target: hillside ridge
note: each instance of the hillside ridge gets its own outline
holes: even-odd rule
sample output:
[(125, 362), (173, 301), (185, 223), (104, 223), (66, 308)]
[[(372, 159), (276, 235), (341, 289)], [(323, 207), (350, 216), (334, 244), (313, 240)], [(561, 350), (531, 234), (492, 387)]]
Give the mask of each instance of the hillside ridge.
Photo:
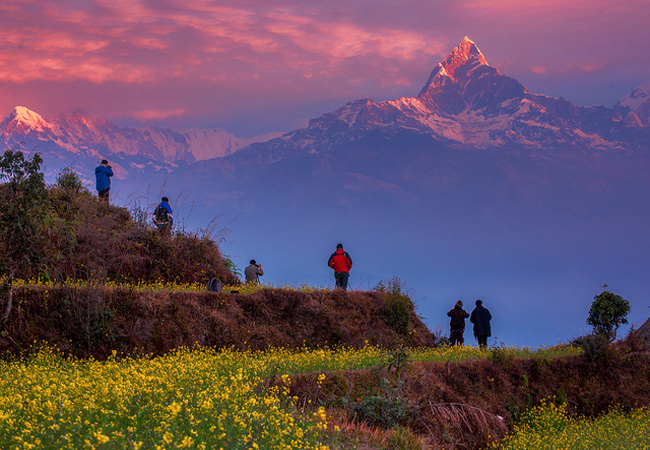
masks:
[[(14, 295), (19, 306), (15, 308), (0, 337), (0, 352), (31, 353), (34, 343), (47, 343), (66, 353), (81, 357), (105, 358), (114, 353), (122, 355), (160, 355), (181, 347), (205, 346), (246, 350), (263, 350), (273, 347), (297, 349), (339, 346), (357, 348), (369, 345), (385, 348), (433, 346), (437, 338), (418, 317), (411, 302), (400, 312), (393, 312), (387, 293), (334, 290), (321, 290), (308, 293), (283, 289), (262, 289), (252, 294), (153, 290), (96, 286), (46, 286), (32, 285), (19, 288)], [(392, 317), (401, 315), (405, 322), (396, 322)]]

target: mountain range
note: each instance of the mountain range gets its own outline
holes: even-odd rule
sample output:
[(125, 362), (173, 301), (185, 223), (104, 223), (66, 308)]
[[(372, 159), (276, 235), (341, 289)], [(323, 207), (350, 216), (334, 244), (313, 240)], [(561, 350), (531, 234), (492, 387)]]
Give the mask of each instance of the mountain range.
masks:
[(321, 152), (352, 141), (370, 132), (378, 132), (386, 136), (408, 133), (431, 137), (437, 141), (455, 147), (487, 148), (512, 147), (534, 149), (548, 149), (577, 148), (595, 151), (609, 149), (639, 150), (648, 148), (650, 133), (650, 85), (637, 88), (611, 108), (601, 106), (579, 107), (565, 100), (532, 94), (521, 84), (490, 66), (476, 44), (466, 37), (433, 71), (418, 96), (377, 103), (370, 99), (358, 100), (311, 121), (308, 128), (294, 131), (256, 148), (267, 158), (272, 157), (261, 148), (268, 147), (275, 149), (272, 158), (281, 158), (282, 154), (302, 151)]
[[(396, 275), (413, 285), (420, 310), (435, 326), (445, 323), (445, 313), (459, 297), (468, 301), (481, 297), (492, 311), (498, 336), (516, 344), (536, 345), (581, 333), (590, 300), (603, 283), (623, 289), (634, 310), (650, 287), (642, 269), (650, 264), (650, 209), (650, 84), (639, 87), (610, 108), (603, 106), (580, 107), (568, 101), (529, 92), (521, 83), (491, 67), (475, 43), (466, 37), (435, 67), (418, 95), (378, 103), (368, 98), (354, 101), (310, 121), (307, 128), (243, 141), (222, 130), (188, 130), (124, 128), (80, 113), (48, 119), (19, 106), (1, 122), (5, 146), (42, 152), (48, 172), (70, 165), (88, 180), (100, 159), (108, 158), (116, 168), (115, 198), (125, 201), (153, 190), (169, 196), (182, 224), (209, 228), (217, 217), (223, 234), (232, 229), (224, 248), (241, 267), (252, 257), (263, 263), (270, 282), (331, 284), (331, 274), (324, 263), (337, 242), (344, 242), (355, 263), (350, 281), (354, 288), (371, 288), (377, 281)], [(150, 208), (158, 198), (147, 198), (145, 207)]]
[(4, 148), (20, 149), (29, 153), (39, 152), (45, 161), (48, 174), (52, 176), (64, 167), (69, 166), (81, 174), (88, 172), (88, 168), (95, 165), (102, 159), (109, 159), (118, 170), (117, 177), (122, 179), (144, 173), (169, 172), (181, 166), (205, 159), (226, 156), (251, 143), (276, 137), (278, 133), (247, 139), (238, 138), (222, 129), (168, 129), (155, 127), (145, 128), (120, 127), (107, 120), (90, 116), (78, 110), (70, 114), (44, 118), (36, 112), (22, 106), (17, 106), (0, 121)]
[(565, 100), (530, 93), (522, 84), (492, 68), (474, 42), (466, 38), (433, 71), (418, 96), (376, 103), (370, 99), (357, 100), (310, 121), (309, 126), (270, 140), (249, 145), (228, 156), (204, 161), (175, 171), (171, 178), (194, 190), (211, 185), (213, 194), (204, 191), (203, 195), (212, 202), (246, 210), (258, 209), (282, 199), (283, 204), (303, 213), (310, 208), (348, 208), (355, 217), (366, 209), (393, 208), (411, 214), (414, 208), (443, 204), (445, 208), (462, 209), (474, 205), (474, 210), (491, 211), (498, 205), (510, 210), (545, 205), (566, 210), (593, 209), (608, 198), (615, 209), (632, 200), (630, 196), (619, 197), (634, 179), (644, 189), (650, 146), (649, 105), (648, 89), (638, 88), (612, 108), (602, 106), (580, 107)]
[[(418, 96), (377, 103), (368, 98), (348, 103), (337, 110), (310, 121), (308, 128), (293, 131), (282, 136), (277, 133), (246, 139), (238, 138), (221, 129), (179, 129), (119, 127), (107, 120), (89, 116), (80, 111), (47, 118), (19, 105), (0, 122), (5, 147), (41, 152), (47, 161), (58, 160), (57, 169), (63, 164), (81, 167), (81, 162), (107, 158), (121, 160), (127, 172), (141, 170), (148, 164), (152, 169), (171, 171), (178, 167), (213, 158), (225, 157), (253, 143), (268, 142), (254, 147), (249, 153), (261, 152), (260, 162), (271, 163), (284, 154), (302, 151), (321, 152), (352, 141), (369, 132), (379, 132), (386, 136), (406, 132), (428, 136), (447, 145), (486, 148), (509, 146), (544, 149), (578, 148), (593, 150), (643, 150), (650, 144), (650, 83), (639, 87), (623, 98), (612, 108), (601, 106), (579, 107), (565, 100), (530, 93), (523, 85), (490, 66), (474, 42), (466, 37), (448, 56), (436, 66)], [(264, 151), (264, 145), (273, 151)]]

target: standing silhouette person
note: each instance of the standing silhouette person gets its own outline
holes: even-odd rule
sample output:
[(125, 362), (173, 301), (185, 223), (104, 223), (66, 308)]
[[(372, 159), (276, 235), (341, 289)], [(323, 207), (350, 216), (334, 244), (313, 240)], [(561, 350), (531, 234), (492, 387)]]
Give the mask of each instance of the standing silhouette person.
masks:
[(450, 323), (450, 345), (457, 345), (462, 346), (464, 342), (465, 319), (471, 316), (464, 310), (462, 301), (458, 300), (456, 303), (454, 308), (446, 314), (451, 318)]
[(96, 184), (96, 189), (98, 192), (98, 197), (108, 203), (109, 199), (109, 192), (111, 188), (111, 178), (114, 174), (111, 167), (106, 159), (102, 160), (100, 165), (95, 168)]
[(250, 265), (245, 268), (244, 272), (245, 274), (246, 284), (259, 284), (259, 276), (263, 276), (264, 273), (261, 267), (261, 263), (259, 264), (256, 263), (256, 260), (252, 259), (254, 260), (250, 260)]
[(330, 257), (328, 261), (328, 266), (333, 269), (336, 283), (336, 287), (339, 287), (347, 291), (349, 272), (352, 266), (352, 261), (348, 253), (343, 250), (343, 246), (339, 243), (337, 246), (336, 250)]
[(487, 339), (491, 334), (491, 329), (490, 322), (492, 317), (488, 309), (482, 306), (483, 302), (480, 299), (475, 302), (476, 307), (475, 307), (472, 312), (469, 319), (472, 324), (473, 322), (473, 331), (480, 348), (487, 348)]

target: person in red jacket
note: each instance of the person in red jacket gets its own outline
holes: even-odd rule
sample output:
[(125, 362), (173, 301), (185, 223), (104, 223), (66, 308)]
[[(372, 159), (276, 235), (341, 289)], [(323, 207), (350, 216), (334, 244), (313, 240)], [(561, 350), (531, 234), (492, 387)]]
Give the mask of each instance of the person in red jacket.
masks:
[(348, 284), (349, 272), (352, 266), (352, 261), (348, 253), (343, 250), (343, 246), (339, 243), (337, 246), (336, 250), (330, 257), (328, 261), (328, 266), (333, 269), (336, 282), (336, 286), (346, 290)]

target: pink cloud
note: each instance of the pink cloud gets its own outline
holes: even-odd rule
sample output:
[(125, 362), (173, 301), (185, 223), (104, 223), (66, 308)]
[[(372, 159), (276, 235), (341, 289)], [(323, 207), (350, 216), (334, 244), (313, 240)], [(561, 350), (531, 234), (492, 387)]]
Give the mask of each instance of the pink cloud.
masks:
[(231, 120), (227, 112), (251, 107), (304, 108), (304, 115), (322, 112), (340, 102), (366, 97), (385, 99), (402, 95), (416, 95), (432, 69), (466, 34), (477, 43), (492, 66), (524, 83), (531, 91), (554, 95), (561, 81), (583, 79), (572, 86), (594, 85), (593, 94), (607, 77), (620, 77), (630, 83), (650, 79), (650, 61), (642, 57), (650, 44), (650, 3), (639, 0), (611, 4), (611, 0), (457, 0), (415, 0), (403, 4), (379, 0), (371, 4), (357, 0), (332, 0), (324, 3), (310, 0), (280, 0), (272, 2), (256, 0), (167, 0), (163, 2), (144, 0), (95, 0), (73, 1), (24, 0), (0, 2), (0, 112), (30, 99), (49, 108), (82, 108), (107, 117), (131, 117), (148, 120), (210, 116), (214, 121)]
[(126, 117), (133, 117), (138, 119), (147, 121), (151, 120), (155, 120), (166, 119), (170, 117), (176, 116), (180, 116), (186, 113), (186, 110), (182, 108), (176, 108), (178, 109), (166, 110), (149, 110), (133, 111), (125, 112), (124, 115)]
[[(84, 79), (94, 82), (119, 81), (150, 81), (155, 71), (159, 79), (169, 72), (156, 70), (166, 58), (171, 61), (171, 73), (176, 76), (197, 72), (199, 65), (208, 73), (217, 64), (236, 66), (232, 61), (245, 61), (250, 67), (267, 68), (270, 55), (274, 55), (288, 67), (301, 68), (326, 58), (329, 67), (347, 58), (370, 55), (385, 58), (403, 60), (413, 59), (418, 52), (431, 53), (431, 47), (422, 33), (383, 27), (379, 29), (367, 28), (347, 22), (320, 23), (314, 10), (303, 10), (290, 13), (280, 8), (262, 8), (255, 14), (245, 8), (216, 6), (211, 2), (192, 0), (183, 3), (183, 8), (170, 11), (151, 10), (139, 1), (97, 1), (94, 10), (81, 12), (66, 9), (66, 2), (54, 8), (46, 6), (36, 17), (39, 23), (32, 27), (9, 26), (12, 43), (20, 42), (30, 64), (19, 64), (14, 74), (0, 71), (0, 81), (12, 81)], [(98, 65), (117, 66), (118, 70), (97, 70)], [(209, 55), (230, 53), (237, 54), (224, 56), (224, 62)], [(0, 56), (4, 60), (17, 57), (13, 51)], [(89, 59), (91, 63), (80, 63), (74, 59)], [(130, 71), (142, 76), (126, 75)]]

